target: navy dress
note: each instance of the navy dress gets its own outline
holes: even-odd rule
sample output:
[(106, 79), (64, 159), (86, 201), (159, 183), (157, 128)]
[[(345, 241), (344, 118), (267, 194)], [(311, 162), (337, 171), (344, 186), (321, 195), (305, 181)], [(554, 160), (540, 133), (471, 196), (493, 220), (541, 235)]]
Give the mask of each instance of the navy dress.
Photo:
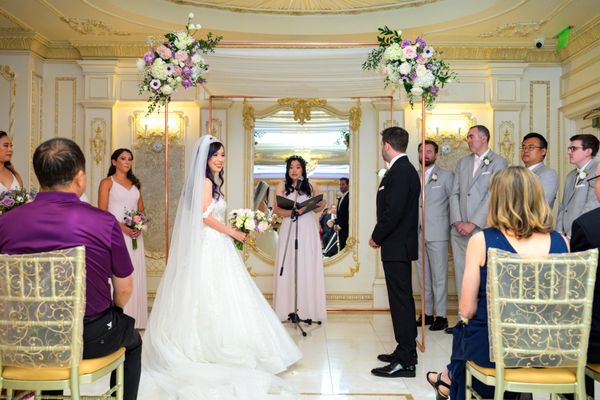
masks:
[[(486, 288), (487, 278), (487, 254), (485, 265), (480, 268), (480, 282), (478, 294), (476, 315), (465, 326), (461, 321), (453, 331), (453, 345), (451, 359), (448, 369), (452, 381), (450, 393), (450, 400), (465, 400), (465, 367), (466, 361), (473, 361), (483, 368), (495, 368), (495, 364), (490, 361), (490, 348), (488, 334), (488, 322)], [(486, 247), (486, 255), (489, 248), (496, 248), (513, 253), (517, 253), (501, 231), (496, 228), (488, 228), (483, 230)], [(550, 253), (567, 253), (568, 249), (565, 241), (559, 232), (551, 231), (551, 238)], [(477, 380), (473, 379), (474, 389), (485, 398), (494, 398), (494, 388), (483, 384)]]

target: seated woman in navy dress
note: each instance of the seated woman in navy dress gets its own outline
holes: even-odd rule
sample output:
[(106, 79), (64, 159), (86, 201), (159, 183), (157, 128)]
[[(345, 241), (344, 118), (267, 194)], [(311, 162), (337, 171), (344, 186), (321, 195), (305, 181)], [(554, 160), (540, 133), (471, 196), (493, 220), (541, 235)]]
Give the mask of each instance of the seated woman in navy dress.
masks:
[[(482, 367), (495, 368), (489, 357), (488, 321), (486, 292), (487, 272), (487, 250), (492, 247), (523, 255), (537, 256), (552, 253), (565, 253), (569, 251), (567, 240), (559, 233), (552, 230), (553, 217), (544, 197), (543, 189), (538, 177), (526, 168), (519, 166), (511, 166), (496, 173), (491, 179), (489, 199), (488, 228), (474, 235), (468, 242), (459, 312), (462, 320), (454, 330), (451, 360), (446, 370), (440, 373), (428, 372), (426, 378), (436, 391), (436, 399), (464, 400), (465, 396), (465, 361), (473, 361)], [(493, 398), (493, 389), (474, 379), (474, 389), (485, 398)]]

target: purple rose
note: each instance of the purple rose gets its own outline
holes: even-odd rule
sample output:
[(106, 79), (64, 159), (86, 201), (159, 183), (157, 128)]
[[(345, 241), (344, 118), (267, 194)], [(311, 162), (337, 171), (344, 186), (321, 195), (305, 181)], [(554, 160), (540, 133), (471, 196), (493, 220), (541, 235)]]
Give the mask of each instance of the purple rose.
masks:
[(420, 37), (417, 37), (416, 39), (416, 43), (419, 47), (424, 48), (426, 45), (426, 41)]
[(427, 63), (426, 66), (426, 68), (431, 70), (432, 68), (432, 64), (431, 63)]
[(144, 60), (146, 64), (146, 65), (150, 65), (154, 62), (155, 58), (154, 51), (152, 50), (147, 52), (146, 52), (144, 56)]
[(11, 197), (7, 196), (2, 199), (1, 204), (6, 207), (12, 207), (15, 203), (15, 202)]
[(190, 76), (192, 72), (192, 69), (189, 67), (187, 66), (182, 69), (182, 75), (186, 77)]
[(418, 77), (417, 76), (416, 72), (412, 72), (409, 74), (409, 78), (412, 80), (414, 80)]
[(437, 95), (439, 91), (439, 87), (435, 86), (431, 86), (429, 89), (430, 93), (433, 95)]
[(184, 88), (188, 88), (193, 85), (192, 84), (191, 80), (187, 78), (185, 78), (184, 80), (183, 78), (182, 84)]
[(404, 48), (413, 44), (412, 43), (409, 39), (403, 39), (401, 43), (401, 48)]

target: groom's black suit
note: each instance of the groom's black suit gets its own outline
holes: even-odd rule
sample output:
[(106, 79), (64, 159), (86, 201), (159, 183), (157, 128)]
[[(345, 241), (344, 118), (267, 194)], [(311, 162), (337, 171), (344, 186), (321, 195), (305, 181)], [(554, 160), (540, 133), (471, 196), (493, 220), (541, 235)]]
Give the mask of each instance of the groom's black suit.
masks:
[(416, 341), (417, 332), (414, 314), (415, 306), (412, 292), (411, 261), (418, 259), (418, 217), (420, 186), (418, 173), (405, 155), (395, 161), (382, 180), (379, 187), (377, 197), (377, 222), (371, 237), (376, 244), (381, 246), (381, 257), (385, 275), (392, 320), (397, 346), (393, 354), (398, 362), (405, 366), (415, 365), (417, 361), (416, 356)]

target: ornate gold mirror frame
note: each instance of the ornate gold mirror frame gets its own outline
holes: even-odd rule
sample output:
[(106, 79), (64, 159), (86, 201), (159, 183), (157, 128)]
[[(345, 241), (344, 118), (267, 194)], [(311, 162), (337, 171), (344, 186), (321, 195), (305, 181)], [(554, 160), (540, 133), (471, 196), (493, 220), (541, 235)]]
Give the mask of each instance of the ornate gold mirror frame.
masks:
[[(349, 120), (350, 138), (350, 144), (349, 148), (350, 156), (350, 210), (350, 232), (344, 249), (333, 257), (324, 258), (324, 267), (332, 266), (350, 254), (355, 262), (346, 273), (326, 272), (325, 276), (352, 277), (359, 271), (358, 244), (356, 237), (358, 233), (358, 195), (352, 195), (358, 187), (357, 183), (359, 167), (358, 150), (357, 152), (359, 130), (361, 122), (361, 104), (359, 99), (346, 113), (327, 104), (327, 100), (311, 98), (306, 99), (292, 98), (277, 99), (277, 104), (258, 112), (245, 98), (243, 106), (244, 143), (246, 151), (245, 171), (247, 171), (245, 178), (244, 191), (245, 207), (252, 208), (254, 189), (254, 130), (256, 120), (270, 116), (282, 110), (291, 110), (296, 121), (301, 124), (310, 119), (311, 110), (321, 110), (341, 119)], [(250, 240), (244, 255), (244, 260), (252, 276), (267, 276), (273, 273), (257, 273), (248, 263), (250, 252), (267, 264), (273, 265), (275, 260), (257, 247), (254, 241)]]

